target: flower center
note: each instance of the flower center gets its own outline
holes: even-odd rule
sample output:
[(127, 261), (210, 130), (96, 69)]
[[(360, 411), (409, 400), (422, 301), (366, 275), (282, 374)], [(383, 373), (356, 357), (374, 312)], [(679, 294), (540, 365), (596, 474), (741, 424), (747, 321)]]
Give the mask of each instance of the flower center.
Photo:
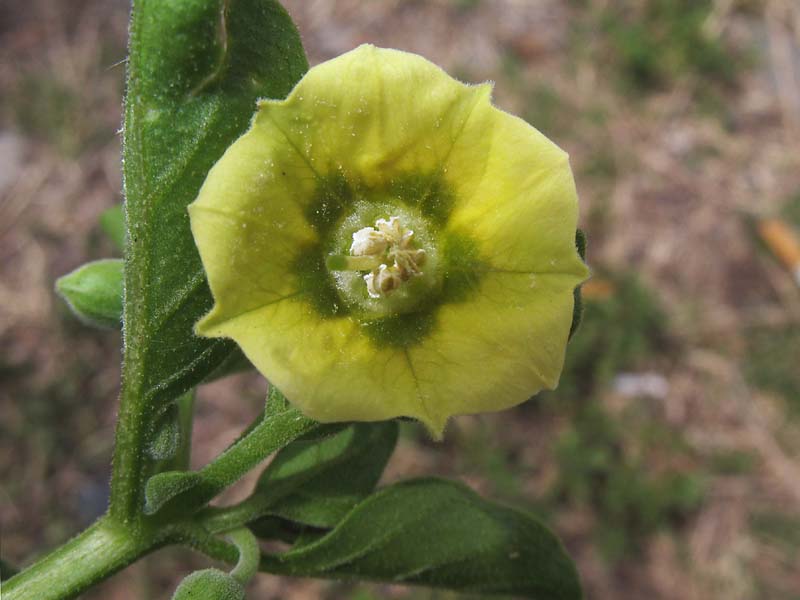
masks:
[(422, 274), (421, 268), (425, 262), (426, 254), (423, 249), (416, 248), (413, 231), (405, 227), (399, 216), (392, 216), (387, 220), (382, 218), (377, 220), (374, 227), (365, 227), (353, 233), (349, 256), (330, 258), (329, 262), (343, 266), (344, 270), (371, 271), (363, 276), (369, 296), (373, 298), (381, 298), (391, 294), (411, 278)]
[(439, 284), (436, 246), (424, 219), (410, 211), (398, 208), (378, 215), (371, 211), (371, 218), (357, 209), (351, 219), (346, 219), (336, 237), (335, 248), (345, 252), (327, 255), (326, 264), (344, 301), (350, 305), (363, 310), (368, 318), (416, 311), (420, 304)]

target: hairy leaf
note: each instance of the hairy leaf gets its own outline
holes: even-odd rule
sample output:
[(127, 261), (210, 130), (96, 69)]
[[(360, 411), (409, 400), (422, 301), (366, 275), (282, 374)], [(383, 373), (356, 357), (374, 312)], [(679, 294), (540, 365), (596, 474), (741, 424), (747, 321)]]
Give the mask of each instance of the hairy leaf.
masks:
[(201, 381), (234, 351), (235, 346), (227, 340), (210, 340), (193, 337), (192, 326), (211, 306), (210, 294), (189, 228), (186, 206), (194, 199), (208, 171), (229, 145), (246, 129), (259, 97), (283, 98), (308, 67), (296, 29), (279, 3), (273, 0), (139, 0), (134, 3), (125, 122), (124, 159), (127, 227), (125, 306), (126, 377), (136, 379), (135, 386), (153, 402), (169, 400)]
[(268, 507), (269, 514), (316, 527), (327, 528), (335, 526), (354, 506), (374, 489), (396, 444), (398, 427), (394, 421), (375, 423), (358, 423), (322, 440), (296, 441), (280, 451), (261, 476), (256, 489), (256, 496)]
[(170, 404), (158, 420), (149, 443), (147, 446), (147, 451), (150, 457), (156, 460), (166, 460), (174, 457), (181, 442), (181, 431), (179, 419), (179, 412), (177, 404)]
[(540, 523), (524, 513), (486, 501), (463, 485), (439, 479), (418, 479), (387, 487), (362, 502), (332, 531), (317, 541), (282, 554), (262, 557), (262, 569), (271, 572), (295, 575), (343, 579), (360, 579), (432, 586), (468, 592), (506, 594), (543, 600), (569, 600), (581, 598), (580, 584), (574, 566), (556, 537)]

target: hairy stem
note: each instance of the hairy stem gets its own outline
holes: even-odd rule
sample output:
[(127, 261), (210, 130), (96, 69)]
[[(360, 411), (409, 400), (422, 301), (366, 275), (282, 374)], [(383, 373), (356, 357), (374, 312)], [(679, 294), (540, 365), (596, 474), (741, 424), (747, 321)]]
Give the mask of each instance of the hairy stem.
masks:
[(233, 570), (230, 573), (233, 578), (238, 580), (244, 586), (254, 577), (258, 570), (260, 558), (260, 551), (257, 539), (251, 531), (246, 527), (242, 527), (228, 533), (228, 537), (234, 544), (237, 548), (239, 555), (237, 563)]
[(75, 597), (83, 591), (132, 563), (142, 556), (162, 545), (162, 541), (154, 537), (134, 539), (125, 529), (106, 516), (64, 545), (44, 557), (3, 584), (3, 600), (67, 600)]
[[(142, 448), (151, 413), (147, 406), (144, 365), (147, 316), (146, 295), (141, 292), (147, 287), (146, 272), (140, 265), (148, 260), (147, 249), (141, 236), (127, 235), (125, 254), (125, 293), (123, 323), (124, 354), (120, 405), (116, 433), (110, 496), (110, 514), (119, 522), (133, 529), (137, 528), (141, 520), (141, 509), (143, 502), (144, 481), (148, 459)], [(141, 35), (143, 2), (133, 2), (130, 29), (128, 72), (129, 80), (135, 83), (133, 76), (140, 61), (141, 46), (138, 42)], [(124, 151), (126, 166), (131, 152), (140, 151), (132, 117), (136, 102), (128, 101), (125, 106)], [(126, 222), (132, 218), (127, 214), (131, 196), (135, 192), (126, 180)], [(131, 228), (131, 223), (127, 222), (126, 227)]]
[(247, 524), (265, 515), (272, 503), (258, 495), (253, 495), (238, 504), (222, 508), (210, 507), (197, 516), (210, 533), (221, 533)]

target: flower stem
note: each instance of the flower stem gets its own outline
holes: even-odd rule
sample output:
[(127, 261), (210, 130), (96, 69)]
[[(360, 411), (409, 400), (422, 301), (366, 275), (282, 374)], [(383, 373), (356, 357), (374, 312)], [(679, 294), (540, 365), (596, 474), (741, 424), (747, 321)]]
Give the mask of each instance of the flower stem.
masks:
[(135, 539), (106, 515), (76, 537), (5, 582), (3, 586), (3, 600), (67, 600), (76, 596), (91, 586), (115, 573), (161, 545), (157, 538)]
[(257, 540), (253, 533), (246, 527), (242, 527), (228, 533), (228, 538), (234, 543), (237, 548), (239, 555), (237, 563), (230, 575), (244, 586), (254, 577), (258, 570), (261, 553)]

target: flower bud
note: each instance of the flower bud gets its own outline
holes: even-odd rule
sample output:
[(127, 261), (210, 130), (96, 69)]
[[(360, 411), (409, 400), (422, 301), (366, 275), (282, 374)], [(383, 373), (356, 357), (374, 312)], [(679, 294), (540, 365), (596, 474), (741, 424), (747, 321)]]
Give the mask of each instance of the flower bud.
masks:
[(97, 327), (108, 328), (117, 328), (121, 327), (123, 284), (123, 261), (118, 259), (106, 259), (87, 263), (56, 281), (56, 291), (67, 303), (73, 313), (86, 323)]

